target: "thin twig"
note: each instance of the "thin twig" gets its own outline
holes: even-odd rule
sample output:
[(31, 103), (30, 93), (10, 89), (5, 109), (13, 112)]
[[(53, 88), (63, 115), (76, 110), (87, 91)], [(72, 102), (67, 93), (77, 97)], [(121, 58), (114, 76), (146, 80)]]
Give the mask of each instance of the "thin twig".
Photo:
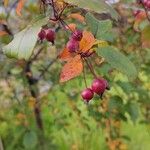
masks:
[(97, 77), (93, 69), (93, 68), (89, 63), (86, 58), (83, 58), (85, 61), (91, 72), (96, 79)]
[(57, 61), (58, 57), (55, 58), (55, 59), (50, 62), (47, 66), (41, 73), (42, 74), (40, 74), (38, 79), (41, 79), (51, 66)]
[(87, 89), (87, 83), (85, 75), (85, 69), (84, 60), (82, 58), (83, 68), (83, 74), (84, 82)]

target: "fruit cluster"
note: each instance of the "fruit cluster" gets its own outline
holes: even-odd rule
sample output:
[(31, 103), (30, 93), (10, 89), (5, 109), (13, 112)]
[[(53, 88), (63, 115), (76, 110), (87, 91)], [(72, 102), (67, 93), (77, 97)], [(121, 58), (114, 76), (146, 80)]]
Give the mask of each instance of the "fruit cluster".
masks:
[(94, 93), (98, 94), (101, 98), (106, 89), (107, 89), (108, 91), (109, 87), (107, 80), (106, 80), (102, 78), (96, 78), (95, 80), (94, 78), (91, 88), (86, 88), (86, 89), (82, 91), (81, 95), (84, 101), (87, 103), (91, 100), (92, 100), (92, 99), (94, 95)]
[(138, 0), (136, 1), (140, 4), (143, 4), (145, 8), (146, 8), (150, 9), (150, 0)]
[(38, 37), (40, 41), (43, 41), (45, 39), (53, 44), (54, 44), (55, 38), (55, 31), (52, 29), (40, 29), (42, 30), (38, 33)]
[(67, 49), (68, 49), (70, 53), (74, 53), (78, 51), (77, 50), (79, 49), (79, 41), (81, 41), (82, 37), (82, 31), (78, 30), (75, 30), (72, 34), (68, 42), (67, 43)]

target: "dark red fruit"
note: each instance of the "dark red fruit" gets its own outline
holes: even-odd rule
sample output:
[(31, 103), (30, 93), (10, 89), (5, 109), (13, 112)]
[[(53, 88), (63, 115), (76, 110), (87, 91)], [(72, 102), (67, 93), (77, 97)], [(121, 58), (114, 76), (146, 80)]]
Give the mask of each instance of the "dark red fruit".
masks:
[(72, 39), (68, 41), (67, 46), (68, 49), (70, 53), (76, 52), (79, 48), (79, 42), (73, 39)]
[(98, 95), (102, 95), (107, 88), (109, 88), (108, 83), (105, 79), (101, 78), (102, 79), (94, 79), (93, 83), (92, 84), (92, 88), (93, 92), (97, 93)]
[(38, 36), (41, 41), (45, 39), (46, 35), (46, 33), (44, 29), (40, 29), (42, 30), (38, 33)]
[(81, 30), (75, 30), (72, 35), (72, 39), (79, 41), (81, 41), (83, 35)]
[(47, 32), (46, 37), (47, 41), (52, 42), (50, 43), (54, 44), (55, 36), (55, 31), (51, 29), (48, 29)]
[(84, 90), (83, 90), (81, 94), (82, 98), (87, 102), (88, 102), (92, 99), (94, 95), (93, 91), (89, 88), (88, 88)]

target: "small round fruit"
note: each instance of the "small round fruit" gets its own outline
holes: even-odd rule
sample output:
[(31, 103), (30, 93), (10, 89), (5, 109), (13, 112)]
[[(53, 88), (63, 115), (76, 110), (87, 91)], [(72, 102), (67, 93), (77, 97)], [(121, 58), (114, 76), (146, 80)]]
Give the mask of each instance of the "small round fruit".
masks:
[(47, 32), (46, 37), (47, 41), (52, 42), (50, 43), (54, 44), (55, 38), (55, 31), (51, 29), (48, 29)]
[(76, 52), (79, 48), (79, 42), (73, 39), (72, 39), (68, 41), (67, 46), (68, 49), (70, 53)]
[(42, 41), (45, 39), (46, 35), (46, 33), (44, 29), (41, 29), (41, 30), (38, 34), (39, 39)]
[(72, 35), (72, 39), (79, 41), (81, 41), (83, 35), (81, 30), (75, 30)]
[(92, 88), (93, 92), (97, 93), (98, 95), (102, 95), (106, 89), (107, 87), (108, 89), (108, 82), (104, 79), (94, 79), (94, 80), (92, 84)]
[(81, 94), (82, 98), (87, 102), (88, 102), (93, 98), (94, 94), (92, 90), (93, 89), (88, 88), (84, 90), (83, 90)]

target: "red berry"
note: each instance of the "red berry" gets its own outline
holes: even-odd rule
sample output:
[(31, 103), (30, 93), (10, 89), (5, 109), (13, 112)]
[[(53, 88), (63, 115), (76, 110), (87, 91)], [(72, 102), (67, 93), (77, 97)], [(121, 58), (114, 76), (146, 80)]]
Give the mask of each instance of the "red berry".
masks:
[(41, 41), (45, 39), (46, 35), (46, 33), (44, 29), (40, 29), (42, 30), (38, 33), (38, 36)]
[(48, 41), (54, 44), (55, 36), (55, 31), (51, 29), (48, 29), (47, 32), (46, 37), (47, 41)]
[(83, 35), (81, 30), (75, 30), (72, 35), (72, 39), (79, 41), (81, 41)]
[(89, 88), (88, 88), (84, 90), (83, 90), (81, 94), (82, 98), (87, 102), (88, 102), (92, 99), (94, 95), (93, 91)]
[(102, 79), (95, 79), (92, 84), (92, 88), (93, 92), (97, 93), (98, 95), (102, 95), (106, 89), (107, 87), (108, 89), (108, 82), (104, 79), (100, 78)]
[(68, 41), (67, 46), (68, 49), (70, 53), (76, 52), (79, 48), (79, 42), (73, 39), (72, 39)]

